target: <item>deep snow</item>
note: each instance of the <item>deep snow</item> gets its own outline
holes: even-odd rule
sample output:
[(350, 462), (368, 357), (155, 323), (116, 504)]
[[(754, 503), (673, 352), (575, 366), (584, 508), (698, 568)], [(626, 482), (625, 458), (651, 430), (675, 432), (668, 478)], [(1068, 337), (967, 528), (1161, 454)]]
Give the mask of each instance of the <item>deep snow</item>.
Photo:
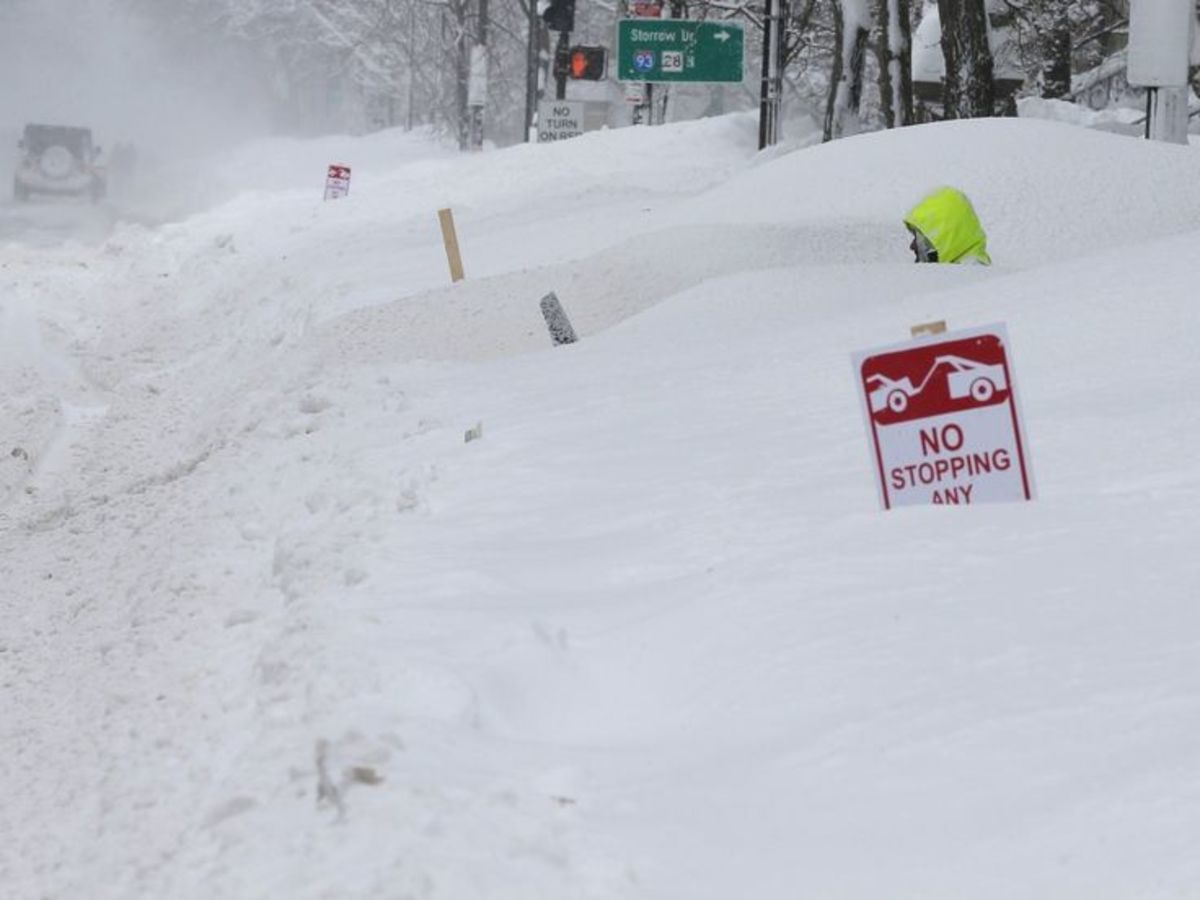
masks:
[[(756, 158), (754, 121), (739, 117), (590, 134), (566, 143), (460, 157), (420, 136), (273, 145), (272, 184), (174, 226), (120, 228), (100, 246), (0, 247), (0, 686), (0, 880), (6, 897), (857, 898), (1200, 897), (1200, 736), (1197, 683), (1200, 487), (1195, 239), (1200, 231), (1200, 158), (1193, 152), (1045, 122), (996, 121), (927, 126)], [(1040, 492), (1036, 503), (879, 513), (848, 356), (938, 317), (955, 326), (1007, 322)], [(912, 267), (899, 218), (923, 190), (946, 181), (966, 188), (990, 230), (995, 268)], [(434, 211), (456, 211), (469, 279), (449, 285)], [(551, 349), (537, 301), (555, 289), (584, 340)], [(351, 197), (322, 205), (319, 164), (330, 155), (356, 166)], [(252, 186), (258, 150), (229, 163)]]

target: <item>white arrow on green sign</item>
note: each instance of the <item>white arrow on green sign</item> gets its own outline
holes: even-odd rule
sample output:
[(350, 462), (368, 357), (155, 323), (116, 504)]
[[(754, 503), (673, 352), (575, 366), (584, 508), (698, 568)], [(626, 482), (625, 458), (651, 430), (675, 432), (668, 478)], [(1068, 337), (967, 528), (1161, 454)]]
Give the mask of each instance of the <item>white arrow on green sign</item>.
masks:
[(717, 83), (741, 82), (743, 78), (744, 36), (742, 25), (684, 20), (622, 19), (617, 22), (617, 79), (623, 81)]

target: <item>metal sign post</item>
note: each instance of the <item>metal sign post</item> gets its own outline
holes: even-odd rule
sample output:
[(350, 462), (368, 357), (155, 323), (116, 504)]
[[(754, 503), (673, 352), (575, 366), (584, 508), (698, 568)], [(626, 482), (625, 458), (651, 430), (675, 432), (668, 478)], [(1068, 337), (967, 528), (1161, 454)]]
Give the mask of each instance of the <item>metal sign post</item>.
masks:
[(1147, 88), (1147, 111), (1146, 138), (1182, 144), (1187, 144), (1188, 106), (1188, 67), (1195, 25), (1193, 0), (1131, 0), (1130, 14), (1127, 80), (1132, 85)]
[(783, 57), (786, 14), (786, 0), (767, 0), (763, 42), (762, 79), (760, 98), (759, 150), (777, 144), (779, 137), (779, 119), (781, 110)]

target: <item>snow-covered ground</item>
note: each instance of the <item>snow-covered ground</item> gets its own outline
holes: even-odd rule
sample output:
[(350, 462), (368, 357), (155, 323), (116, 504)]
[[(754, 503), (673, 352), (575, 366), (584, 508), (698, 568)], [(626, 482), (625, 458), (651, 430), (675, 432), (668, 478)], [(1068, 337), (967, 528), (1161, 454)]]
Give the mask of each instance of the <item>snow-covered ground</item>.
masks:
[[(734, 116), (678, 125), (591, 133), (570, 142), (461, 156), (421, 135), (263, 144), (228, 161), (227, 177), (251, 189), (213, 210), (165, 227), (120, 226), (103, 242), (0, 246), (0, 891), (5, 898), (654, 898), (1200, 898), (1200, 421), (1196, 244), (1200, 236), (1200, 154), (1032, 119), (940, 124), (758, 157), (753, 118)], [(906, 337), (910, 325), (944, 317), (954, 327), (1008, 323), (1040, 495), (1035, 503), (879, 513), (849, 354)], [(900, 217), (926, 189), (948, 181), (970, 193), (991, 235), (992, 269), (911, 266)], [(583, 341), (552, 349), (537, 302), (556, 290)], [(450, 285), (435, 211), (454, 208), (468, 279)], [(351, 197), (320, 203), (321, 167), (336, 160), (356, 167)]]

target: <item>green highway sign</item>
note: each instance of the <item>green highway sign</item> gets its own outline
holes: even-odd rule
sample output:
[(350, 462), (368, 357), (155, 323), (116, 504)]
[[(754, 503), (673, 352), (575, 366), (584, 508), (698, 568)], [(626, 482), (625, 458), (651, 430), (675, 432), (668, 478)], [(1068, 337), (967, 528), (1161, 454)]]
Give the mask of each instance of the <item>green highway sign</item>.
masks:
[(619, 20), (617, 24), (617, 78), (622, 81), (653, 82), (732, 83), (743, 81), (744, 37), (742, 25), (701, 21), (639, 18)]

